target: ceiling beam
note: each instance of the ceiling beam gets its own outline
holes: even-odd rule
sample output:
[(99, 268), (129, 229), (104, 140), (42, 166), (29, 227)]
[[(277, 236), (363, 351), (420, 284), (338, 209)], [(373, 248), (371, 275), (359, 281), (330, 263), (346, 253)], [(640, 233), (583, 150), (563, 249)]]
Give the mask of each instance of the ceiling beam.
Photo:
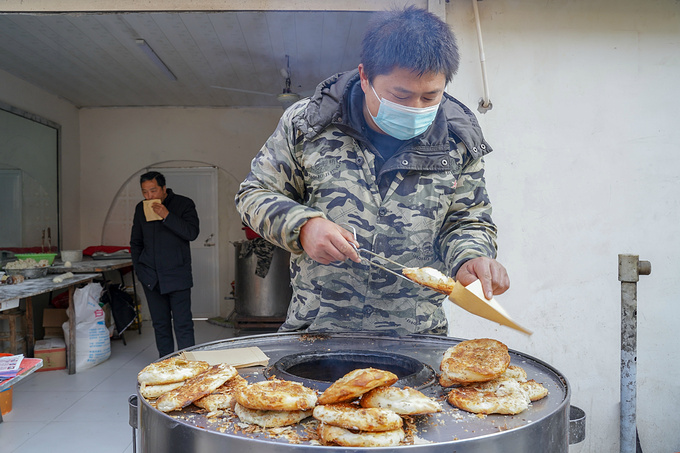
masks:
[(3, 0), (0, 4), (0, 12), (7, 13), (44, 13), (67, 12), (137, 12), (160, 11), (305, 11), (375, 11), (389, 9), (400, 6), (413, 5), (426, 9), (433, 0), (348, 0), (330, 2), (327, 0), (172, 0), (62, 0), (58, 2), (14, 0)]

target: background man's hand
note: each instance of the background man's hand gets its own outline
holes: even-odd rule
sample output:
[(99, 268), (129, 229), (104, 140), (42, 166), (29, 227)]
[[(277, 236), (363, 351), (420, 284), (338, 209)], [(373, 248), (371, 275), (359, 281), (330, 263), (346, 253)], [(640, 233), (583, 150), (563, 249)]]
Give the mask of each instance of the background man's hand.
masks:
[(458, 271), (455, 278), (460, 283), (466, 286), (478, 279), (481, 281), (484, 292), (487, 299), (491, 299), (495, 295), (503, 294), (509, 288), (510, 282), (506, 269), (497, 261), (493, 259), (484, 257), (478, 257), (465, 262)]
[(166, 218), (169, 213), (168, 208), (167, 210), (166, 206), (161, 203), (153, 203), (151, 207), (152, 207), (153, 211), (164, 219)]
[(300, 243), (307, 254), (314, 260), (322, 264), (330, 264), (331, 262), (342, 261), (349, 259), (358, 263), (360, 259), (356, 251), (351, 244), (360, 245), (355, 241), (351, 232), (332, 222), (320, 217), (316, 217), (308, 220), (302, 227), (300, 233)]

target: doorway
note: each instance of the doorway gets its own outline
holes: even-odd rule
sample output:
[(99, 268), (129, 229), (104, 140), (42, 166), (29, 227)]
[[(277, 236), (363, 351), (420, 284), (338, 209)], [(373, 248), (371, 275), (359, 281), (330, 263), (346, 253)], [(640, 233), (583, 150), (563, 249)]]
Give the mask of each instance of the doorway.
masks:
[(219, 292), (218, 221), (217, 190), (218, 186), (217, 169), (213, 167), (193, 167), (189, 168), (150, 168), (149, 171), (158, 171), (166, 177), (166, 187), (172, 189), (177, 194), (191, 198), (195, 202), (200, 224), (200, 232), (198, 238), (190, 243), (192, 259), (192, 269), (194, 285), (192, 289), (192, 313), (194, 318), (207, 318), (219, 316)]

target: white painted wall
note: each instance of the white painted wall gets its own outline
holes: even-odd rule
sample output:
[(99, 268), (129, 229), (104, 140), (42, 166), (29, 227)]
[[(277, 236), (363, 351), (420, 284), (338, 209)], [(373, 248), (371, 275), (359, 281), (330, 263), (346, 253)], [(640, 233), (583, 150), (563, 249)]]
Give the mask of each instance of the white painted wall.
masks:
[[(677, 223), (680, 198), (678, 105), (680, 101), (680, 3), (673, 1), (583, 1), (493, 0), (479, 2), (490, 91), (494, 110), (478, 117), (494, 150), (487, 158), (487, 182), (499, 231), (499, 258), (511, 274), (511, 289), (497, 300), (522, 324), (535, 331), (530, 337), (476, 318), (454, 307), (453, 335), (465, 338), (488, 336), (504, 341), (510, 347), (547, 361), (565, 375), (572, 387), (572, 403), (587, 412), (587, 440), (572, 449), (586, 452), (619, 452), (620, 286), (618, 279), (618, 254), (636, 254), (652, 263), (652, 275), (641, 277), (638, 286), (638, 424), (644, 452), (680, 452), (680, 381), (680, 358), (676, 324), (680, 316), (677, 277), (680, 273), (680, 242)], [(471, 2), (451, 1), (447, 19), (457, 33), (463, 56), (461, 71), (449, 91), (475, 110), (482, 93), (479, 57)]]

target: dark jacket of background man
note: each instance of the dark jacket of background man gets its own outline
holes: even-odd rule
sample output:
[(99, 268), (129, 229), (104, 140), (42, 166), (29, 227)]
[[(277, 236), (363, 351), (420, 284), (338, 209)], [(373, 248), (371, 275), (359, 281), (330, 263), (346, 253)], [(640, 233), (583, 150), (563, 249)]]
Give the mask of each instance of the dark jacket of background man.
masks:
[(167, 189), (167, 196), (163, 203), (170, 213), (164, 221), (156, 221), (146, 222), (142, 202), (137, 204), (135, 212), (130, 244), (132, 257), (136, 273), (141, 283), (150, 290), (158, 283), (159, 293), (164, 294), (193, 287), (191, 267), (191, 255), (189, 242), (195, 240), (199, 233), (199, 219), (193, 201), (189, 198), (173, 193), (171, 189)]

